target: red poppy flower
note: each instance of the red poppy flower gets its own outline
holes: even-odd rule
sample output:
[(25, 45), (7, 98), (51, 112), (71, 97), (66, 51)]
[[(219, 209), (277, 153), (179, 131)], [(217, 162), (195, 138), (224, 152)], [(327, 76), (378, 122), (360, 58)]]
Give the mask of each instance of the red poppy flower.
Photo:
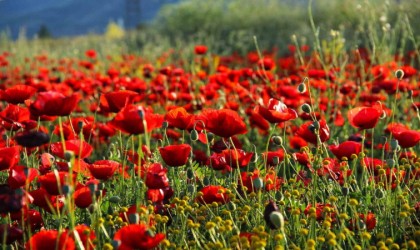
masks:
[[(69, 173), (60, 171), (56, 171), (58, 172), (51, 172), (41, 176), (38, 179), (38, 181), (45, 190), (51, 195), (59, 195), (61, 192), (61, 188), (68, 183)], [(75, 181), (75, 176), (73, 176), (73, 181)]]
[(66, 96), (59, 92), (50, 91), (48, 92), (43, 92), (39, 93), (36, 100), (29, 105), (29, 110), (33, 116), (37, 116), (36, 117), (44, 115), (49, 116), (68, 116), (76, 107), (80, 98), (78, 94), (74, 94), (70, 96)]
[(196, 45), (194, 49), (195, 54), (199, 55), (203, 55), (206, 54), (208, 48), (206, 47), (208, 46), (202, 45)]
[(283, 149), (279, 149), (275, 151), (264, 152), (263, 155), (264, 158), (268, 158), (266, 159), (267, 163), (267, 167), (270, 166), (274, 166), (278, 164), (279, 163), (274, 162), (275, 157), (277, 157), (280, 163), (281, 162), (284, 160), (284, 151)]
[(47, 249), (66, 250), (70, 250), (77, 249), (74, 240), (65, 232), (60, 233), (56, 230), (44, 230), (46, 231), (41, 231), (33, 235), (25, 245), (25, 249), (30, 250), (43, 250)]
[(0, 100), (5, 101), (9, 103), (14, 104), (24, 103), (24, 101), (30, 98), (37, 90), (33, 87), (26, 85), (15, 85), (5, 90), (0, 90)]
[(250, 115), (249, 116), (249, 122), (252, 127), (256, 127), (264, 131), (268, 131), (270, 127), (269, 121), (268, 123), (259, 113), (255, 111), (251, 111)]
[[(365, 223), (366, 227), (366, 229), (370, 231), (374, 229), (376, 225), (376, 218), (374, 214), (375, 213), (369, 212), (366, 214), (359, 214), (359, 219)], [(357, 224), (356, 220), (352, 219), (350, 222), (349, 229), (351, 230), (355, 230), (359, 229)]]
[(16, 165), (19, 161), (19, 147), (17, 146), (13, 146), (15, 147), (10, 147), (0, 148), (0, 171), (8, 169)]
[(275, 190), (279, 190), (284, 182), (283, 178), (279, 177), (274, 173), (268, 173), (265, 177), (264, 182), (265, 180), (265, 190), (268, 191)]
[(207, 159), (206, 164), (206, 165), (214, 169), (215, 170), (226, 170), (231, 167), (227, 164), (226, 159), (223, 153), (214, 153)]
[(109, 123), (117, 129), (129, 134), (141, 134), (145, 132), (145, 128), (143, 124), (143, 120), (140, 115), (144, 117), (147, 127), (147, 132), (149, 132), (156, 128), (161, 127), (163, 120), (163, 116), (158, 114), (153, 114), (150, 109), (143, 109), (142, 107), (138, 107), (134, 105), (128, 105), (119, 111), (114, 119)]
[(146, 186), (150, 189), (162, 189), (169, 186), (169, 180), (166, 175), (167, 171), (162, 165), (158, 163), (154, 163), (147, 169), (146, 182)]
[(205, 128), (216, 135), (226, 138), (232, 137), (232, 136), (240, 134), (245, 134), (247, 131), (246, 125), (243, 120), (238, 113), (232, 110), (226, 109), (222, 109), (220, 110), (207, 110), (203, 111), (201, 115), (199, 116), (197, 120), (203, 120), (205, 123)]
[(201, 190), (202, 196), (197, 197), (197, 199), (200, 203), (205, 204), (210, 204), (214, 202), (225, 204), (230, 200), (229, 196), (226, 193), (227, 189), (221, 186), (209, 185), (210, 186), (203, 187)]
[(75, 205), (80, 208), (85, 208), (89, 207), (92, 203), (93, 202), (92, 195), (90, 188), (86, 186), (79, 188), (75, 191), (73, 195), (74, 195)]
[(233, 167), (238, 165), (238, 167), (242, 168), (246, 167), (249, 163), (254, 153), (250, 152), (245, 152), (244, 150), (240, 149), (227, 149), (222, 151), (223, 154), (226, 160), (226, 163)]
[(86, 57), (93, 59), (95, 59), (97, 55), (96, 51), (93, 49), (88, 49), (90, 50), (86, 50), (85, 53)]
[(179, 129), (184, 130), (192, 126), (194, 124), (192, 124), (194, 120), (194, 115), (190, 114), (182, 107), (179, 107), (172, 109), (166, 114), (164, 118), (168, 123), (171, 126), (175, 127)]
[(114, 240), (120, 241), (121, 245), (117, 249), (124, 250), (133, 250), (138, 249), (145, 250), (152, 249), (158, 246), (165, 238), (165, 234), (162, 233), (152, 234), (146, 224), (141, 223), (139, 224), (133, 224), (123, 227), (117, 231), (114, 237)]
[(128, 90), (122, 90), (120, 91), (114, 91), (104, 94), (101, 95), (100, 100), (100, 104), (101, 112), (118, 112), (124, 107), (128, 104), (132, 104), (134, 100), (138, 95), (136, 92)]
[(32, 181), (38, 176), (38, 172), (37, 169), (33, 168), (28, 168), (24, 166), (14, 166), (10, 168), (9, 169), (8, 183), (11, 188), (16, 189), (20, 187), (23, 187), (26, 183), (30, 183)]
[(347, 115), (350, 123), (353, 126), (357, 128), (364, 129), (370, 129), (376, 126), (377, 122), (378, 122), (381, 115), (381, 111), (377, 108), (371, 107), (357, 107), (348, 111)]
[[(296, 133), (296, 135), (300, 136), (302, 138), (306, 141), (310, 143), (316, 144), (318, 143), (317, 138), (317, 134), (316, 136), (314, 122), (308, 121), (300, 126)], [(318, 131), (321, 142), (324, 142), (328, 140), (330, 136), (330, 133), (329, 128), (325, 120), (321, 119), (319, 122), (319, 127)]]
[(419, 143), (420, 139), (420, 132), (418, 131), (406, 129), (393, 129), (392, 132), (393, 137), (397, 140), (399, 145), (403, 148), (408, 148), (413, 147)]
[(190, 155), (191, 151), (191, 146), (187, 144), (181, 144), (179, 145), (171, 145), (159, 148), (159, 151), (164, 161), (168, 166), (175, 167), (182, 166), (186, 164)]
[(351, 159), (351, 155), (356, 154), (354, 155), (359, 155), (359, 152), (360, 154), (362, 148), (362, 144), (354, 141), (347, 141), (337, 145), (330, 145), (329, 148), (334, 155), (340, 160), (344, 157), (348, 158), (346, 159)]
[[(78, 225), (74, 228), (77, 232), (81, 241), (83, 245), (86, 250), (91, 250), (95, 249), (95, 244), (94, 246), (93, 242), (96, 238), (95, 232), (88, 226), (81, 224), (83, 225)], [(75, 240), (74, 234), (70, 232), (70, 236)]]
[(51, 153), (63, 159), (66, 159), (65, 155), (65, 151), (69, 151), (73, 153), (76, 158), (83, 159), (89, 157), (93, 150), (92, 146), (86, 142), (85, 141), (77, 140), (68, 140), (63, 144), (65, 144), (65, 148), (64, 150), (62, 142), (58, 142), (50, 144)]
[[(324, 217), (323, 214), (325, 215), (324, 212), (324, 208), (326, 207), (333, 208), (333, 206), (329, 204), (325, 204), (317, 203), (315, 207), (317, 209), (315, 210), (316, 216), (316, 220), (319, 221), (323, 220)], [(312, 207), (312, 204), (307, 204), (309, 205), (305, 208), (304, 213), (305, 215), (309, 215), (309, 213)], [(335, 212), (334, 214), (333, 212), (331, 217), (335, 216)]]
[(121, 164), (115, 161), (109, 160), (99, 160), (87, 166), (92, 176), (99, 180), (107, 180), (111, 178), (116, 170), (120, 167)]
[(257, 106), (256, 111), (257, 112), (265, 119), (269, 122), (272, 123), (279, 123), (284, 122), (290, 120), (296, 119), (298, 116), (296, 111), (292, 109), (287, 108), (285, 104), (278, 100), (272, 98), (270, 99), (269, 99), (267, 107)]
[(258, 170), (254, 170), (254, 172), (241, 172), (241, 176), (239, 180), (238, 178), (238, 190), (243, 193), (244, 190), (243, 187), (246, 187), (246, 192), (249, 193), (254, 192), (257, 190), (255, 186), (254, 185), (254, 181), (255, 181), (260, 178), (259, 176), (259, 172)]
[(21, 128), (25, 128), (25, 126), (24, 122), (29, 121), (30, 119), (30, 113), (28, 109), (26, 108), (11, 104), (9, 104), (4, 110), (0, 112), (1, 124), (6, 130), (17, 130)]

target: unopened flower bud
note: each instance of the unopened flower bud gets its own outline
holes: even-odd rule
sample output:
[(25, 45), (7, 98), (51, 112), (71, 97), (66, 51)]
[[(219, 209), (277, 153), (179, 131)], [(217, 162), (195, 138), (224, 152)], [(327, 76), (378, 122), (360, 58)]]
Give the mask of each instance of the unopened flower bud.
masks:
[(197, 130), (193, 129), (191, 132), (190, 137), (192, 141), (197, 141), (199, 137)]
[(169, 124), (167, 121), (163, 121), (162, 124), (162, 129), (167, 129)]
[(308, 114), (311, 113), (312, 109), (311, 111), (311, 106), (309, 104), (305, 103), (301, 106), (302, 111)]
[(66, 150), (64, 153), (64, 158), (68, 161), (70, 161), (73, 157), (74, 159), (74, 153), (75, 152)]
[(283, 143), (283, 141), (281, 137), (279, 136), (274, 136), (273, 135), (272, 140), (274, 143), (275, 144), (278, 146), (281, 146)]
[(119, 203), (121, 200), (122, 199), (118, 196), (113, 196), (109, 198), (109, 201), (112, 203)]
[(404, 77), (404, 71), (400, 69), (399, 69), (395, 72), (395, 76), (400, 80)]
[(253, 185), (255, 189), (262, 189), (264, 186), (263, 180), (261, 178), (257, 178), (253, 180)]
[(130, 213), (132, 214), (128, 214), (128, 219), (131, 224), (138, 224), (140, 219), (139, 214), (137, 213)]
[(306, 85), (304, 83), (300, 83), (298, 86), (298, 92), (301, 93), (305, 93), (307, 89), (306, 90)]
[(399, 144), (397, 140), (393, 139), (392, 139), (390, 143), (391, 148), (392, 150), (396, 150)]
[(270, 219), (271, 224), (274, 225), (275, 228), (273, 229), (281, 229), (281, 231), (284, 227), (284, 219), (283, 215), (279, 212), (277, 211), (275, 211), (271, 213), (269, 217)]

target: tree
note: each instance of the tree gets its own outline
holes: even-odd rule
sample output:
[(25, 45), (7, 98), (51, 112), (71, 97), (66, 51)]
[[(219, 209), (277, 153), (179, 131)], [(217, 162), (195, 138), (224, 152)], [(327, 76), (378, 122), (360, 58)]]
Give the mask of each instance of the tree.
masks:
[(52, 37), (52, 36), (46, 25), (42, 24), (40, 27), (39, 32), (38, 30), (37, 34), (40, 39), (47, 39)]

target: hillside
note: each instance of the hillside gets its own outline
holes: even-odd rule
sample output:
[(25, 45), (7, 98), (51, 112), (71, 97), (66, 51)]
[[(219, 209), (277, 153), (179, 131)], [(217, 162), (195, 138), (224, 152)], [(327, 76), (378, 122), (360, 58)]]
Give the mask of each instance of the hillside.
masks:
[[(17, 37), (20, 30), (25, 29), (26, 37), (33, 37), (38, 31), (41, 25), (46, 25), (51, 34), (55, 37), (80, 35), (88, 33), (102, 33), (110, 20), (117, 21), (123, 23), (126, 18), (126, 8), (125, 1), (121, 0), (55, 0), (0, 0), (0, 31), (8, 30), (13, 38)], [(141, 15), (137, 20), (141, 23), (150, 22), (156, 15), (161, 6), (167, 3), (173, 3), (179, 0), (148, 0), (146, 1), (141, 1), (140, 7), (141, 11)]]

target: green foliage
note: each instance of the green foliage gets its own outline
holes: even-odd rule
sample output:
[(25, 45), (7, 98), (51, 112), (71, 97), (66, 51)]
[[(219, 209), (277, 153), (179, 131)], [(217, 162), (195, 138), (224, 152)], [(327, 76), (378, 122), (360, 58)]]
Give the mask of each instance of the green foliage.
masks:
[(41, 25), (39, 30), (37, 34), (38, 38), (43, 39), (47, 39), (52, 37), (52, 36), (49, 30), (46, 25), (42, 24), (44, 25)]
[[(187, 40), (192, 40), (200, 42), (207, 42), (208, 37), (212, 37), (222, 47), (230, 47), (234, 49), (238, 49), (239, 39), (244, 39), (248, 49), (254, 46), (252, 37), (256, 35), (262, 47), (269, 47), (276, 46), (282, 48), (291, 43), (291, 35), (295, 34), (303, 40), (301, 41), (310, 45), (315, 40), (314, 33), (319, 34), (319, 39), (326, 39), (330, 34), (331, 29), (340, 31), (345, 39), (354, 41), (349, 46), (369, 45), (375, 38), (377, 43), (388, 30), (385, 28), (397, 22), (402, 23), (407, 18), (414, 28), (420, 23), (420, 8), (415, 0), (400, 1), (401, 3), (395, 1), (373, 0), (368, 1), (356, 0), (319, 0), (306, 2), (265, 0), (216, 0), (212, 1), (186, 0), (178, 4), (168, 5), (162, 9), (155, 24), (156, 29), (173, 39), (181, 37)], [(399, 29), (396, 34), (392, 34), (398, 41), (398, 36), (402, 35), (402, 30), (406, 29), (406, 25), (400, 25)], [(309, 5), (311, 5), (312, 17), (317, 30), (313, 30), (310, 24)], [(416, 30), (415, 35), (420, 33)]]

